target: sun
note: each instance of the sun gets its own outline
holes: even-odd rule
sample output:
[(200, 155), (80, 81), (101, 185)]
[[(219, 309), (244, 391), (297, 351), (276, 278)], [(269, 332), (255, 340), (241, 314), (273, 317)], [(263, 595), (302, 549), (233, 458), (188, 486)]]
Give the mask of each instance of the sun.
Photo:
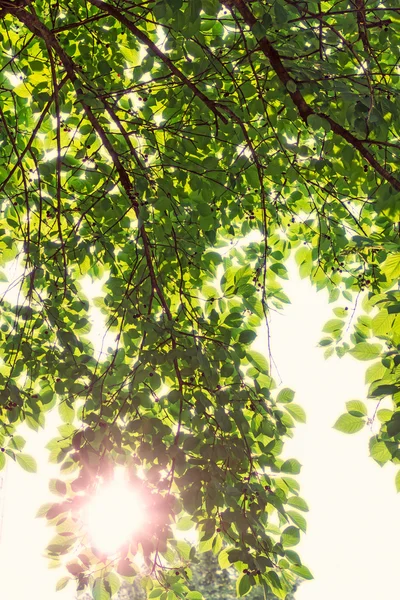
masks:
[(113, 555), (127, 542), (134, 533), (144, 526), (146, 519), (146, 506), (138, 491), (129, 486), (124, 479), (123, 470), (117, 470), (112, 481), (102, 484), (87, 506), (85, 519), (92, 546), (107, 555)]

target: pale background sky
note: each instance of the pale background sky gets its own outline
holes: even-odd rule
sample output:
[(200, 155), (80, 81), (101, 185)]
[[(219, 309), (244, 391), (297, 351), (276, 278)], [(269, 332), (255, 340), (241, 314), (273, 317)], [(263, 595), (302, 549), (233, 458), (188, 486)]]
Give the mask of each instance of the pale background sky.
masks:
[(324, 292), (316, 293), (307, 282), (294, 279), (284, 287), (293, 304), (285, 308), (285, 316), (272, 317), (273, 355), (278, 365), (284, 384), (296, 390), (295, 401), (302, 405), (307, 413), (307, 425), (298, 425), (294, 439), (286, 444), (286, 453), (297, 458), (303, 466), (299, 479), (302, 495), (309, 503), (308, 531), (297, 548), (303, 561), (312, 570), (315, 580), (301, 584), (295, 600), (381, 600), (398, 597), (400, 522), (399, 518), (400, 498), (395, 489), (394, 478), (397, 469), (390, 463), (382, 468), (369, 457), (368, 442), (371, 432), (368, 427), (355, 435), (345, 435), (331, 428), (339, 415), (345, 412), (345, 402), (352, 399), (365, 400), (370, 417), (374, 414), (375, 402), (366, 400), (365, 370), (372, 363), (357, 361), (349, 356), (324, 360), (322, 349), (317, 347), (323, 325), (332, 315)]
[[(316, 293), (307, 282), (295, 278), (285, 285), (285, 290), (293, 302), (282, 314), (273, 313), (271, 326), (273, 355), (285, 387), (292, 387), (296, 392), (295, 401), (307, 410), (307, 425), (298, 425), (294, 439), (287, 442), (285, 456), (294, 456), (304, 465), (299, 479), (302, 495), (311, 507), (308, 516), (308, 531), (296, 549), (315, 576), (314, 581), (302, 583), (296, 595), (297, 600), (372, 600), (396, 597), (398, 587), (398, 541), (400, 537), (400, 525), (398, 514), (400, 498), (395, 491), (394, 481), (395, 467), (390, 464), (381, 469), (368, 455), (368, 440), (371, 433), (368, 428), (353, 436), (345, 436), (332, 428), (336, 419), (345, 409), (345, 402), (352, 399), (365, 399), (366, 389), (364, 383), (365, 370), (370, 363), (358, 362), (352, 358), (323, 360), (323, 350), (317, 347), (323, 325), (331, 316), (331, 307), (327, 305), (325, 292)], [(39, 464), (39, 475), (29, 475), (11, 463), (7, 469), (3, 502), (3, 525), (0, 543), (0, 598), (6, 600), (72, 600), (75, 594), (71, 586), (56, 594), (55, 583), (62, 574), (47, 569), (47, 560), (40, 555), (53, 531), (44, 527), (45, 521), (33, 518), (39, 505), (48, 500), (49, 467), (46, 463), (47, 453), (44, 447), (51, 435), (47, 432), (36, 435), (28, 431), (29, 440), (25, 451), (35, 454)], [(261, 335), (256, 348), (266, 352), (266, 342)], [(375, 404), (366, 401), (372, 416)]]

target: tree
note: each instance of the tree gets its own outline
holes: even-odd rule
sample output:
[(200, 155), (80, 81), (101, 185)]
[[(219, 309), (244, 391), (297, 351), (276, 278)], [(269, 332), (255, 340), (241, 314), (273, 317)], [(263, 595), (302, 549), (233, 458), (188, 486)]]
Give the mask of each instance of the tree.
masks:
[[(230, 570), (222, 569), (216, 556), (211, 552), (207, 552), (198, 556), (198, 562), (193, 568), (193, 579), (190, 587), (201, 592), (204, 598), (208, 600), (224, 600), (235, 599), (237, 596), (236, 583), (235, 581), (236, 577), (232, 567)], [(263, 588), (257, 587), (251, 589), (247, 596), (251, 600), (265, 600)], [(272, 600), (277, 597), (266, 593), (267, 600)], [(287, 600), (294, 600), (294, 595), (291, 593), (287, 595)], [(297, 582), (292, 590), (295, 591), (298, 586)]]
[[(211, 551), (199, 555), (197, 562), (193, 566), (193, 575), (190, 586), (193, 591), (199, 591), (208, 600), (227, 600), (236, 598), (235, 572), (231, 569), (221, 569), (217, 558)], [(126, 584), (119, 589), (116, 600), (137, 600), (145, 598), (143, 588), (137, 585), (137, 579), (133, 585)], [(249, 600), (265, 600), (264, 591), (258, 587), (250, 590), (248, 596)], [(79, 596), (78, 600), (90, 600), (90, 595)], [(294, 600), (294, 596), (291, 592), (287, 597), (287, 600)], [(272, 600), (277, 597), (267, 594), (267, 600)], [(298, 588), (298, 582), (293, 586), (293, 592)]]
[[(174, 538), (171, 525), (190, 516), (200, 535), (200, 551), (224, 552), (225, 565), (235, 565), (241, 595), (257, 583), (284, 599), (297, 577), (312, 577), (293, 549), (306, 525), (301, 512), (308, 509), (295, 478), (301, 467), (296, 459), (280, 459), (284, 440), (305, 416), (289, 388), (276, 389), (267, 357), (251, 349), (259, 325), (268, 322), (269, 311), (290, 302), (280, 284), (289, 274), (284, 262), (293, 255), (302, 274), (335, 303), (321, 346), (363, 360), (378, 360), (367, 371), (371, 397), (393, 399), (393, 411), (377, 411), (382, 430), (371, 442), (371, 455), (380, 462), (399, 460), (398, 437), (399, 292), (394, 289), (400, 270), (399, 237), (399, 86), (396, 68), (399, 57), (399, 18), (395, 0), (345, 2), (210, 0), (113, 1), (93, 0), (0, 0), (1, 34), (1, 263), (7, 280), (7, 265), (16, 260), (21, 272), (9, 285), (19, 293), (2, 298), (0, 393), (2, 427), (0, 465), (12, 458), (32, 472), (36, 461), (24, 453), (18, 426), (23, 422), (37, 430), (44, 425), (45, 413), (56, 406), (64, 423), (50, 446), (50, 461), (60, 464), (60, 478), (50, 484), (64, 499), (40, 510), (58, 532), (47, 550), (53, 562), (67, 560), (67, 570), (80, 589), (88, 586), (95, 599), (107, 600), (119, 587), (119, 577), (134, 577), (133, 562), (139, 547), (150, 574), (146, 583), (152, 598), (195, 597), (185, 576), (194, 552)], [(117, 463), (125, 466), (153, 509), (144, 535), (137, 535), (113, 563), (91, 547), (80, 521), (81, 507), (103, 477), (108, 477)], [(91, 305), (100, 307), (115, 341), (97, 358), (88, 337)], [(337, 426), (350, 432), (360, 428), (367, 420), (363, 404), (351, 404)], [(102, 296), (93, 300), (81, 282), (85, 276), (105, 281)], [(353, 323), (347, 305), (360, 299), (370, 314)], [(67, 558), (77, 546), (85, 548), (76, 559)]]

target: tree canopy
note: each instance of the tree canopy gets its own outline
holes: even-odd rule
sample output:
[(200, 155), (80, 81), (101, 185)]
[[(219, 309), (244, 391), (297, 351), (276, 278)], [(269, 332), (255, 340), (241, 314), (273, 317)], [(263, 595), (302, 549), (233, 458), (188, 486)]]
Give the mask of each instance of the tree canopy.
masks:
[[(118, 588), (120, 578), (134, 578), (134, 555), (141, 552), (148, 570), (147, 597), (165, 600), (201, 598), (189, 585), (195, 547), (174, 537), (172, 525), (195, 524), (200, 536), (199, 552), (213, 550), (225, 567), (234, 564), (239, 574), (237, 590), (243, 596), (257, 583), (283, 600), (298, 577), (312, 577), (294, 549), (307, 525), (302, 514), (308, 506), (299, 494), (297, 459), (282, 460), (283, 442), (306, 416), (289, 388), (278, 389), (271, 374), (271, 344), (263, 355), (251, 347), (261, 323), (268, 325), (269, 312), (290, 302), (281, 285), (290, 272), (285, 264), (293, 256), (301, 274), (326, 293), (334, 312), (321, 341), (327, 353), (352, 354), (356, 360), (375, 361), (366, 371), (372, 400), (392, 399), (391, 408), (377, 408), (374, 415), (382, 425), (371, 441), (371, 456), (380, 463), (399, 460), (400, 404), (399, 366), (400, 294), (395, 288), (400, 271), (399, 234), (400, 181), (398, 174), (400, 123), (399, 70), (400, 14), (396, 0), (295, 1), (291, 0), (114, 0), (0, 0), (0, 103), (1, 278), (7, 281), (8, 265), (17, 263), (19, 276), (10, 280), (16, 300), (6, 295), (1, 300), (0, 365), (1, 440), (0, 467), (11, 458), (34, 472), (35, 460), (23, 452), (24, 441), (17, 429), (22, 422), (37, 430), (45, 425), (45, 413), (56, 406), (64, 423), (49, 447), (49, 460), (60, 465), (60, 478), (49, 483), (61, 500), (40, 510), (57, 531), (47, 550), (52, 563), (67, 561), (68, 577), (77, 580), (79, 590), (88, 587), (95, 600), (107, 600)], [(80, 522), (81, 506), (116, 464), (125, 466), (153, 510), (145, 531), (134, 537), (113, 562), (92, 547)], [(115, 341), (98, 356), (88, 338), (91, 306), (100, 307)], [(352, 402), (335, 426), (354, 433), (368, 421), (366, 405)], [(104, 281), (102, 296), (93, 299), (82, 281), (86, 277)], [(365, 314), (353, 319), (351, 305), (362, 301)]]
[[(221, 569), (218, 559), (213, 552), (209, 551), (199, 555), (198, 562), (193, 568), (193, 579), (190, 585), (192, 589), (200, 591), (205, 599), (212, 600), (233, 600), (237, 597), (237, 593), (235, 581), (235, 573), (233, 569)], [(277, 596), (268, 593), (264, 597), (264, 590), (258, 586), (251, 589), (246, 597), (250, 600), (273, 600)], [(287, 594), (286, 600), (295, 600), (293, 593)], [(294, 584), (293, 592), (298, 588), (298, 583)]]
[[(237, 597), (235, 581), (235, 572), (233, 568), (225, 569), (221, 569), (217, 557), (211, 550), (210, 551), (200, 554), (193, 567), (192, 579), (189, 586), (192, 591), (198, 591), (208, 600), (233, 600)], [(132, 584), (123, 583), (119, 590), (115, 600), (145, 600), (146, 596), (145, 591), (141, 585), (139, 576)], [(247, 596), (249, 600), (272, 600), (277, 597), (268, 594), (265, 598), (263, 589), (259, 587), (252, 588)], [(80, 594), (76, 600), (92, 600), (89, 594)], [(291, 593), (287, 596), (287, 600), (295, 600), (295, 596)], [(293, 592), (297, 589), (298, 584), (295, 584)]]

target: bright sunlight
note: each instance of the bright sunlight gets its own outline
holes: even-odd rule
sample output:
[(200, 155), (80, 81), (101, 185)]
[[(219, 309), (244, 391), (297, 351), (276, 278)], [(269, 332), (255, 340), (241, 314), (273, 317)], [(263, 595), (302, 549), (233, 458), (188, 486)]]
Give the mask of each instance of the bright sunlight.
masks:
[(113, 480), (102, 485), (87, 507), (85, 518), (92, 543), (99, 550), (108, 555), (116, 553), (130, 538), (137, 531), (144, 525), (147, 512), (145, 503), (138, 492), (131, 487), (124, 479), (124, 471), (121, 469), (116, 472)]

